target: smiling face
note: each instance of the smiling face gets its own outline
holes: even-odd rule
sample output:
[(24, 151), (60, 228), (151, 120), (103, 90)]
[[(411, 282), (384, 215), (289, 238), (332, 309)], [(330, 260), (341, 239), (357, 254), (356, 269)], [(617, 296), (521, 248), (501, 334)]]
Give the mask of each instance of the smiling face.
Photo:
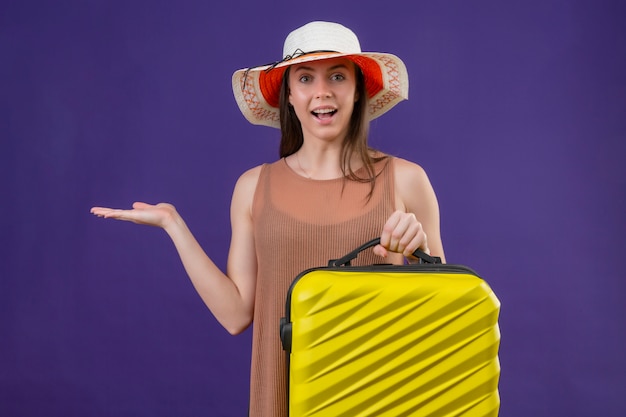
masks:
[(292, 106), (301, 124), (305, 142), (308, 138), (326, 141), (336, 141), (341, 142), (346, 135), (354, 107), (355, 100), (357, 102), (355, 64), (350, 60), (343, 58), (336, 58), (293, 65), (289, 73), (289, 102)]

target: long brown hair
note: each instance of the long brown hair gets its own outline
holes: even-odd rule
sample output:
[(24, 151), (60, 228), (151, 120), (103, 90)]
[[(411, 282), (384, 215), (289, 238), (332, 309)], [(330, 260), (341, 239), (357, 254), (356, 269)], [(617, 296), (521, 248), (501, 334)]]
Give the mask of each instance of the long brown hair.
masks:
[[(358, 99), (355, 103), (349, 123), (348, 131), (342, 145), (341, 158), (342, 162), (341, 168), (344, 178), (361, 182), (369, 182), (371, 186), (369, 197), (373, 194), (376, 176), (374, 164), (388, 157), (368, 146), (369, 120), (367, 115), (368, 99), (363, 73), (358, 65), (354, 64), (356, 80), (356, 92)], [(283, 75), (280, 93), (279, 102), (281, 133), (281, 138), (279, 150), (280, 157), (283, 158), (293, 154), (299, 150), (303, 143), (303, 134), (301, 124), (289, 102), (289, 76), (290, 68), (288, 66)], [(354, 154), (358, 155), (366, 172), (366, 177), (359, 176), (355, 173), (350, 163)]]

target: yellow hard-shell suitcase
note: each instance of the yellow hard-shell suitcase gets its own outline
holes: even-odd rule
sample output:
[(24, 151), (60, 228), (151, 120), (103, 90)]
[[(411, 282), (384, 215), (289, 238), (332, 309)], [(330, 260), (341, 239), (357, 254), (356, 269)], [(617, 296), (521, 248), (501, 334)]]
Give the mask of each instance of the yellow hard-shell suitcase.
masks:
[(500, 303), (490, 287), (470, 268), (460, 265), (441, 264), (440, 260), (418, 251), (414, 254), (423, 261), (419, 265), (374, 265), (366, 267), (350, 266), (350, 261), (362, 251), (379, 243), (377, 238), (340, 259), (329, 261), (329, 266), (306, 270), (294, 279), (287, 296), (286, 315), (281, 321), (281, 339), (288, 356), (288, 408), (290, 417), (316, 416), (375, 416), (379, 417), (422, 416), (498, 416), (500, 402), (498, 388), (500, 369), (498, 355), (500, 336), (498, 322)]

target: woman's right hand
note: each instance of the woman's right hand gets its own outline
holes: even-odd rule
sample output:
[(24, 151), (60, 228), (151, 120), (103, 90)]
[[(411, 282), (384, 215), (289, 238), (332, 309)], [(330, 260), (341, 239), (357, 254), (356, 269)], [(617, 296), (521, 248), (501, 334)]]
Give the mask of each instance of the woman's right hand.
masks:
[(168, 203), (161, 203), (154, 205), (141, 202), (134, 202), (131, 209), (115, 209), (103, 207), (94, 207), (90, 209), (91, 213), (99, 217), (106, 218), (111, 218), (119, 220), (129, 221), (134, 223), (154, 226), (164, 228), (174, 220), (177, 215), (175, 207)]

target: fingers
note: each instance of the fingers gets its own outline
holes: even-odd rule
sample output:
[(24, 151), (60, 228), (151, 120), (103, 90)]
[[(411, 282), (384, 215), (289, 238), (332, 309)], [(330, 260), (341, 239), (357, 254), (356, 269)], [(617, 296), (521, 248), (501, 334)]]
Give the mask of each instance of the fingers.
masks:
[[(123, 215), (130, 212), (132, 210), (116, 209), (105, 207), (92, 207), (90, 210), (91, 213), (99, 217), (105, 217), (103, 218), (112, 217), (119, 217)], [(141, 202), (136, 202), (132, 204), (132, 208), (138, 210), (146, 209), (154, 206)]]
[(419, 230), (412, 240), (404, 247), (402, 252), (405, 257), (412, 257), (415, 250), (420, 249), (427, 254), (431, 254), (427, 244), (427, 235), (420, 226)]
[[(395, 211), (386, 223), (381, 234), (381, 246), (386, 249), (393, 252), (401, 253), (406, 257), (410, 257), (416, 249), (421, 248), (424, 252), (428, 253), (427, 237), (422, 227), (422, 224), (418, 221), (413, 213), (406, 213), (399, 211)], [(383, 256), (382, 251), (375, 248), (375, 253)]]
[(374, 254), (383, 258), (386, 258), (388, 254), (388, 252), (381, 244), (377, 245), (373, 248), (373, 252)]
[(168, 203), (161, 203), (154, 205), (141, 202), (134, 202), (131, 209), (115, 209), (103, 207), (93, 207), (90, 212), (98, 217), (107, 218), (111, 218), (119, 220), (128, 221), (139, 224), (163, 227), (170, 223), (174, 220), (176, 213), (175, 207)]
[(110, 214), (114, 209), (103, 207), (92, 207), (90, 210), (91, 213), (99, 217), (107, 217), (107, 214)]
[(421, 226), (412, 213), (406, 213), (399, 211), (395, 211), (385, 224), (381, 236), (381, 245), (391, 251), (402, 253), (403, 249), (408, 245), (419, 232)]
[(131, 206), (135, 209), (144, 209), (152, 207), (154, 207), (155, 206), (142, 202), (134, 202)]
[(102, 207), (94, 207), (89, 211), (93, 214), (98, 217), (105, 218), (112, 218), (124, 220), (129, 220), (125, 217), (127, 217), (128, 210), (115, 209)]

